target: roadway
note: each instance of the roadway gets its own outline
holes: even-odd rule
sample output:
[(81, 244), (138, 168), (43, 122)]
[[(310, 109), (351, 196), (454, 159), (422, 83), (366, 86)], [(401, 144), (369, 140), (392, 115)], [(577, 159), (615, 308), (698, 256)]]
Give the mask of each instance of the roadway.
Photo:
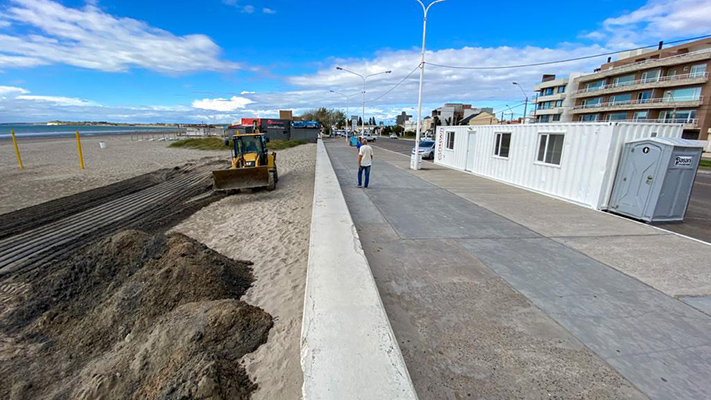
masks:
[[(711, 171), (705, 170), (700, 170), (695, 183), (684, 223), (678, 223), (656, 224), (662, 228), (668, 230), (711, 243)], [(403, 154), (410, 155), (415, 142), (410, 140), (379, 138), (374, 144), (375, 146)]]

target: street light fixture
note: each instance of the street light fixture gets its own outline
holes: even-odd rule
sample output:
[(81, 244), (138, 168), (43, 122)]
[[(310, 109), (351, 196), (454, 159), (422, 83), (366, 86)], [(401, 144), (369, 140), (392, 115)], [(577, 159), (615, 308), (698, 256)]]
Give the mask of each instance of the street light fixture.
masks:
[(521, 90), (525, 97), (524, 110), (523, 118), (522, 123), (525, 124), (526, 124), (527, 112), (527, 104), (529, 100), (529, 99), (525, 91), (519, 83), (515, 82), (513, 82), (513, 85), (518, 86)]
[(363, 80), (362, 103), (362, 126), (363, 134), (365, 131), (365, 108), (364, 106), (365, 102), (366, 84), (366, 80), (371, 77), (383, 74), (389, 74), (393, 71), (388, 70), (383, 72), (372, 74), (365, 76), (355, 72), (345, 69), (341, 67), (336, 67), (337, 70), (346, 72), (350, 73), (359, 77)]
[[(349, 107), (349, 99), (354, 95), (350, 95), (350, 96), (338, 91), (330, 90), (331, 93), (338, 94), (342, 96), (346, 99), (346, 121), (348, 121)], [(347, 144), (349, 143), (348, 132), (348, 126), (346, 126), (346, 136), (345, 134)]]
[(411, 169), (415, 170), (419, 169), (419, 163), (417, 162), (419, 155), (419, 145), (421, 133), (422, 117), (422, 100), (423, 84), (425, 64), (425, 55), (426, 33), (427, 15), (429, 10), (433, 5), (445, 1), (443, 0), (435, 0), (427, 6), (420, 0), (416, 0), (422, 7), (424, 13), (422, 47), (420, 70), (418, 102), (417, 125), (415, 151), (411, 161)]

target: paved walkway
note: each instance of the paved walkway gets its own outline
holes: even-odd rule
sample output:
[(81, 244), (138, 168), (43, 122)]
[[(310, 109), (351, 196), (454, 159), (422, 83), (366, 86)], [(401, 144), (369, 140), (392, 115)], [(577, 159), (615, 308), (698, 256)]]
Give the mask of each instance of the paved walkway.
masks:
[[(355, 150), (327, 140), (327, 147), (384, 303), (420, 398), (531, 398), (564, 397), (683, 399), (711, 398), (711, 316), (701, 311), (711, 291), (711, 247), (656, 229), (467, 174), (432, 166), (427, 171), (407, 171), (408, 157), (377, 151), (369, 190), (355, 188)], [(694, 302), (698, 310), (672, 296)]]

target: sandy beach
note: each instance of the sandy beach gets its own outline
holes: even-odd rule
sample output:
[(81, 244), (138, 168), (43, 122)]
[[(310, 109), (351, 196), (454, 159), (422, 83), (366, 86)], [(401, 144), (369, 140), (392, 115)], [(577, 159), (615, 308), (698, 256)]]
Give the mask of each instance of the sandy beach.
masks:
[[(163, 168), (170, 168), (206, 157), (224, 157), (227, 163), (229, 156), (229, 148), (222, 152), (168, 148), (169, 142), (157, 141), (131, 141), (130, 135), (106, 135), (81, 138), (85, 169), (80, 170), (76, 141), (72, 138), (18, 138), (24, 169), (19, 171), (12, 140), (0, 140), (0, 181), (4, 183), (0, 187), (0, 214), (12, 211), (113, 183)], [(100, 141), (106, 142), (106, 149), (100, 149)]]
[[(182, 234), (239, 263), (243, 260), (252, 267), (254, 282), (240, 299), (251, 307), (259, 307), (271, 317), (274, 325), (269, 331), (267, 341), (253, 352), (242, 353), (239, 365), (259, 387), (251, 396), (256, 399), (295, 399), (301, 397), (302, 375), (300, 364), (300, 336), (304, 289), (308, 257), (316, 146), (308, 144), (278, 152), (279, 182), (276, 191), (249, 190), (227, 197), (200, 210), (172, 229), (173, 234)], [(25, 170), (17, 170), (12, 141), (0, 141), (0, 176), (5, 183), (0, 190), (0, 213), (5, 213), (110, 184), (161, 169), (174, 167), (198, 160), (203, 164), (209, 159), (229, 158), (229, 152), (170, 149), (167, 142), (132, 141), (126, 136), (87, 137), (83, 142), (85, 170), (79, 171), (76, 150), (76, 142), (68, 138), (22, 140), (20, 144)], [(99, 148), (100, 140), (106, 143), (106, 149)]]
[(279, 168), (280, 181), (276, 191), (249, 193), (232, 196), (206, 207), (175, 228), (175, 230), (203, 243), (229, 258), (250, 260), (254, 263), (253, 270), (256, 280), (243, 299), (249, 304), (262, 308), (274, 317), (274, 325), (266, 343), (255, 352), (246, 355), (243, 360), (249, 375), (260, 386), (253, 395), (253, 399), (295, 399), (301, 397), (302, 374), (300, 363), (300, 336), (304, 288), (306, 275), (315, 167), (315, 145), (309, 144), (279, 152), (277, 161)]

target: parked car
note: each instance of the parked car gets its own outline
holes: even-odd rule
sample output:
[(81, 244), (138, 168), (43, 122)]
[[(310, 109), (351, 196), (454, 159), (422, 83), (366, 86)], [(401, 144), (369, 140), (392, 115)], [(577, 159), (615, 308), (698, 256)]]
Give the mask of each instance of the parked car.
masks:
[[(420, 142), (419, 148), (419, 152), (422, 156), (423, 159), (429, 159), (434, 160), (435, 150), (435, 142), (430, 140), (425, 140)], [(415, 149), (414, 147), (411, 154), (415, 154)]]
[(377, 141), (377, 137), (369, 133), (366, 133), (361, 135), (361, 137), (365, 139), (368, 142), (373, 142)]
[(390, 134), (389, 138), (392, 139), (398, 139), (398, 135), (394, 133), (393, 133), (391, 134)]

